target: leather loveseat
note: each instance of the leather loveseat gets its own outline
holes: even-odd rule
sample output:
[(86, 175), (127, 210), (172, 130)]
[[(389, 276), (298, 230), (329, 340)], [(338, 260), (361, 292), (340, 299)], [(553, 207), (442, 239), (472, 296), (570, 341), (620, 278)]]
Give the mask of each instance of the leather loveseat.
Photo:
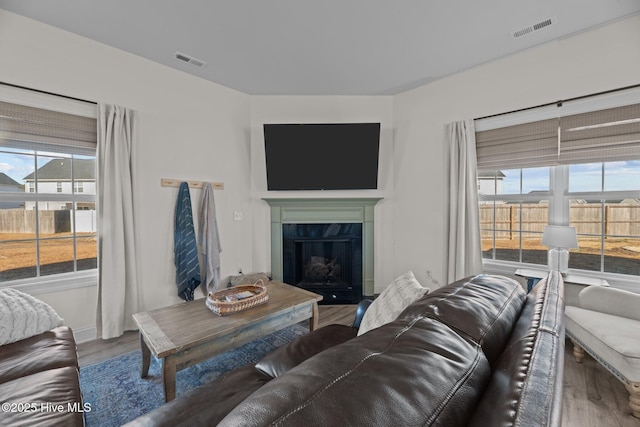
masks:
[(198, 388), (131, 422), (129, 426), (261, 426), (265, 425), (316, 426), (356, 425), (367, 426), (494, 426), (499, 425), (560, 426), (564, 348), (564, 315), (563, 284), (561, 276), (553, 272), (528, 294), (513, 280), (504, 277), (481, 275), (458, 281), (427, 294), (404, 310), (396, 320), (358, 336), (355, 327), (332, 325), (318, 329), (274, 351), (257, 364), (233, 370), (216, 381)]

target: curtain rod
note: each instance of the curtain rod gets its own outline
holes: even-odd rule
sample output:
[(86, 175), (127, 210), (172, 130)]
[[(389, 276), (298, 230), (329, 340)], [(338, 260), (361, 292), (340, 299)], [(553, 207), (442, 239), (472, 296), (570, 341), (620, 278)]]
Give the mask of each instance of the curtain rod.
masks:
[(476, 118), (473, 120), (479, 120), (496, 117), (529, 110), (555, 105), (559, 107), (565, 102), (569, 102), (606, 94), (617, 92), (640, 87), (640, 84), (636, 84), (634, 85), (628, 86), (585, 95), (547, 103), (506, 112), (489, 115), (482, 117)]
[(28, 90), (44, 94), (51, 95), (68, 99), (92, 104), (97, 105), (97, 102), (65, 95), (51, 92), (43, 90), (31, 88), (6, 82), (0, 81), (0, 84), (3, 85), (16, 88)]

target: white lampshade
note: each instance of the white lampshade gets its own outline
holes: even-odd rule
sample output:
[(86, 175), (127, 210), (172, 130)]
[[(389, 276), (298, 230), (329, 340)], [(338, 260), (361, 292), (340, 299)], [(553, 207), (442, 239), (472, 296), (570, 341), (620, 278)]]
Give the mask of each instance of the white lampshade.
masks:
[(577, 236), (575, 227), (563, 226), (547, 225), (543, 233), (541, 244), (548, 247), (557, 248), (578, 248)]

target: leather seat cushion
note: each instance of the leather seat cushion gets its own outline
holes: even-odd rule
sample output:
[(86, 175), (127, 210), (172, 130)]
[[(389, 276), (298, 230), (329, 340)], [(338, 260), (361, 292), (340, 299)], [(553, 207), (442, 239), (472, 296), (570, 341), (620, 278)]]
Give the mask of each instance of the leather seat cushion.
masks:
[[(62, 405), (63, 410), (40, 410), (40, 406), (36, 410), (27, 412), (23, 411), (3, 411), (0, 425), (39, 425), (84, 426), (83, 414), (80, 410), (82, 403), (77, 369), (73, 367), (63, 367), (39, 372), (30, 375), (0, 384), (0, 402), (20, 404), (29, 403), (50, 403), (56, 405)], [(69, 410), (68, 404), (77, 405)]]
[(70, 327), (63, 326), (26, 339), (2, 346), (0, 362), (0, 384), (25, 376), (44, 371), (64, 367), (72, 367), (77, 370), (76, 346)]

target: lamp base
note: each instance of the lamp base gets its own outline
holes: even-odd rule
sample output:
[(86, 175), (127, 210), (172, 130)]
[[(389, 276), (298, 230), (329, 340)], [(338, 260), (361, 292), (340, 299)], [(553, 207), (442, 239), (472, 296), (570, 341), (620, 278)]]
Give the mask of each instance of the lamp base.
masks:
[(550, 271), (556, 271), (560, 272), (564, 276), (566, 276), (568, 272), (569, 250), (564, 248), (551, 248), (548, 252), (548, 267)]

